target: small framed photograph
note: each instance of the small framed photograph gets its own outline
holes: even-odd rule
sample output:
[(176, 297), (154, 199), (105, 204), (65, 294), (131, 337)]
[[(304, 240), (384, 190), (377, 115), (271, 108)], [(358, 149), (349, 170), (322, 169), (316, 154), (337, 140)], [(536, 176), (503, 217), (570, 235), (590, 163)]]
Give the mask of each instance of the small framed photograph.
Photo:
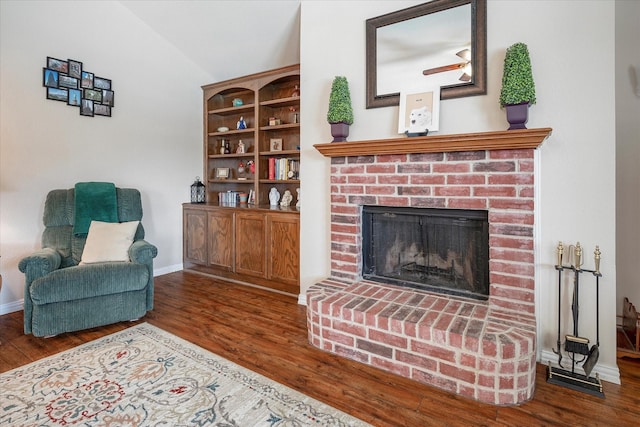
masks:
[(114, 91), (110, 90), (102, 90), (102, 103), (111, 107), (115, 106), (114, 105)]
[(93, 117), (94, 115), (94, 101), (92, 100), (82, 98), (81, 102), (80, 111), (80, 115)]
[(79, 87), (79, 81), (77, 78), (71, 77), (67, 75), (60, 74), (59, 77), (59, 84), (58, 82), (59, 87), (64, 87), (72, 89), (78, 89)]
[(82, 95), (82, 91), (78, 89), (69, 89), (68, 92), (68, 97), (67, 104), (71, 106), (80, 106), (81, 102)]
[(81, 87), (84, 88), (93, 89), (94, 85), (94, 75), (95, 74), (84, 71), (82, 71), (81, 74)]
[(216, 172), (215, 177), (217, 179), (228, 179), (230, 175), (230, 168), (216, 168)]
[(92, 100), (97, 102), (101, 102), (102, 100), (102, 93), (100, 90), (88, 89), (84, 89), (84, 98)]
[(283, 142), (282, 138), (271, 138), (270, 141), (270, 151), (282, 151), (282, 146)]
[(65, 61), (51, 57), (47, 57), (47, 68), (63, 73), (67, 74), (68, 72), (68, 65), (67, 61)]
[(67, 89), (61, 88), (56, 88), (48, 87), (47, 90), (47, 99), (59, 101), (67, 102), (68, 98), (68, 93)]
[(47, 68), (43, 68), (43, 86), (51, 88), (58, 88), (59, 84), (59, 72), (52, 69)]
[(429, 132), (439, 130), (439, 114), (440, 88), (438, 87), (418, 92), (411, 92), (401, 91), (400, 96), (398, 133), (404, 133), (410, 136), (426, 135)]
[(97, 115), (111, 117), (111, 107), (106, 105), (100, 104), (94, 104), (94, 114)]
[(101, 89), (110, 90), (111, 88), (111, 80), (95, 76), (94, 75), (94, 80), (93, 84), (95, 89)]
[(82, 67), (82, 62), (74, 60), (69, 59), (68, 62), (68, 74), (69, 76), (77, 79), (81, 79)]

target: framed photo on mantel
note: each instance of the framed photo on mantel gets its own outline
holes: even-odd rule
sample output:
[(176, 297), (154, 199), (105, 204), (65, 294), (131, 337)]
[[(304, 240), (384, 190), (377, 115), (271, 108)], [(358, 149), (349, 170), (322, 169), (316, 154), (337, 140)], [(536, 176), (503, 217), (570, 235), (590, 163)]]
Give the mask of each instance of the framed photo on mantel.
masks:
[(439, 130), (439, 114), (440, 88), (438, 87), (418, 92), (408, 92), (404, 91), (400, 93), (400, 98), (398, 128), (398, 133), (421, 134)]

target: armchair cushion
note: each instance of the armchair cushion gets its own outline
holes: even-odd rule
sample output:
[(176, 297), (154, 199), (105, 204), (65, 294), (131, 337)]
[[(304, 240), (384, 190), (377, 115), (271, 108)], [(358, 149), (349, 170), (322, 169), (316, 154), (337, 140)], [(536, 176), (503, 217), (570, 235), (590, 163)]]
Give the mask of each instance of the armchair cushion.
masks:
[(130, 261), (129, 250), (138, 227), (139, 221), (132, 221), (120, 223), (115, 223), (96, 221), (91, 221), (87, 237), (81, 259), (80, 265), (101, 262)]
[(145, 290), (149, 280), (149, 272), (146, 266), (142, 264), (114, 262), (116, 263), (100, 263), (69, 267), (57, 270), (41, 278), (34, 280), (29, 289), (31, 299), (35, 305), (39, 305), (70, 301), (76, 301), (108, 295)]

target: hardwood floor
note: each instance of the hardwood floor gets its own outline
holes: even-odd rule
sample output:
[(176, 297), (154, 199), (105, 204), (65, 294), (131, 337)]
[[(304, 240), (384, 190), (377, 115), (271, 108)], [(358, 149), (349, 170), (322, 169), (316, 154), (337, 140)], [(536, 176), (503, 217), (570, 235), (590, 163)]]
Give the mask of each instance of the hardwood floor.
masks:
[[(605, 400), (545, 382), (545, 366), (538, 366), (535, 396), (531, 401), (516, 407), (501, 407), (483, 404), (318, 350), (307, 342), (305, 307), (298, 305), (294, 298), (244, 286), (218, 281), (192, 273), (176, 272), (156, 278), (155, 309), (138, 322), (148, 322), (237, 363), (377, 426), (457, 426), (548, 426), (552, 425), (591, 426), (637, 426), (640, 419), (640, 360), (619, 359), (622, 386), (604, 382)], [(23, 334), (22, 311), (0, 316), (0, 373), (111, 333), (130, 327), (134, 323), (126, 322), (45, 339)]]

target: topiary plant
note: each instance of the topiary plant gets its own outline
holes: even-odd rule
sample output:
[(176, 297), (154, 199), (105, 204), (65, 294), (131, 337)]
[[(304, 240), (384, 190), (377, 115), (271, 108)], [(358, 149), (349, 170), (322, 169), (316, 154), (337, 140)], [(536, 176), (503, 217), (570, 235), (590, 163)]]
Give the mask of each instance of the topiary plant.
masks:
[(329, 107), (327, 115), (327, 119), (329, 123), (337, 123), (342, 122), (351, 125), (354, 120), (349, 88), (347, 79), (343, 76), (336, 76), (333, 81), (329, 101)]
[(536, 103), (535, 87), (527, 45), (523, 43), (515, 43), (507, 49), (504, 61), (504, 68), (502, 82), (502, 87), (499, 100), (501, 107), (523, 103), (534, 104)]

